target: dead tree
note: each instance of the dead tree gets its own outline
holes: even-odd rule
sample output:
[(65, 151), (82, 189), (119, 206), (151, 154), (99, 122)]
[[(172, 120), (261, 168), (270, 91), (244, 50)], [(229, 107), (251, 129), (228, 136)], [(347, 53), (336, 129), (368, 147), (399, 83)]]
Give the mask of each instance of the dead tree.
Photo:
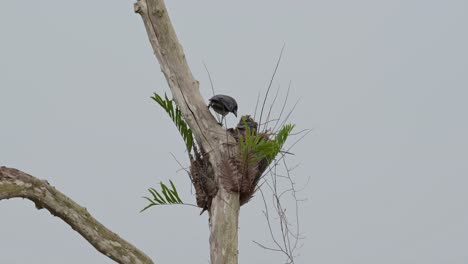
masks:
[[(208, 109), (205, 101), (199, 91), (199, 82), (194, 78), (186, 60), (184, 52), (173, 27), (163, 0), (138, 0), (135, 4), (135, 12), (140, 14), (145, 25), (148, 36), (154, 52), (160, 64), (163, 73), (171, 90), (173, 98), (180, 110), (184, 119), (192, 130), (197, 143), (208, 153), (209, 161), (212, 166), (215, 181), (219, 182), (221, 171), (221, 163), (230, 154), (238, 152), (234, 139), (230, 135), (225, 136), (226, 132), (217, 122)], [(219, 188), (216, 195), (212, 200), (209, 212), (210, 216), (210, 248), (211, 264), (237, 264), (238, 255), (238, 221), (240, 204), (238, 193), (229, 192), (223, 188)]]
[[(225, 130), (208, 110), (206, 101), (202, 97), (199, 91), (199, 82), (193, 77), (181, 45), (176, 35), (163, 0), (137, 0), (133, 10), (142, 17), (151, 45), (169, 86), (178, 112), (191, 130), (194, 139), (193, 153), (188, 149), (191, 166), (190, 174), (197, 193), (197, 205), (209, 212), (210, 244), (211, 264), (238, 264), (238, 225), (240, 206), (249, 201), (257, 187), (260, 177), (281, 148), (282, 144), (293, 127), (292, 125), (287, 126), (280, 138), (281, 144), (271, 139), (272, 133), (269, 131), (257, 132), (258, 124), (248, 116), (241, 120), (236, 128)], [(0, 200), (21, 197), (33, 201), (38, 209), (46, 208), (51, 214), (62, 219), (81, 235), (100, 252), (119, 263), (152, 263), (152, 260), (136, 248), (109, 230), (92, 217), (86, 209), (80, 206), (44, 181), (16, 169), (0, 167)], [(250, 134), (255, 145), (271, 143), (276, 152), (262, 156), (257, 153), (246, 151), (245, 143)]]
[[(227, 133), (218, 124), (207, 108), (205, 100), (201, 97), (198, 81), (194, 79), (188, 65), (183, 51), (170, 20), (163, 0), (138, 0), (135, 4), (135, 11), (141, 15), (148, 34), (150, 42), (171, 90), (173, 98), (179, 108), (185, 120), (192, 130), (197, 143), (208, 153), (209, 161), (212, 165), (214, 176), (218, 178), (221, 172), (219, 165), (228, 152), (233, 153), (237, 152), (235, 141), (231, 136), (221, 136)], [(120, 263), (152, 263), (148, 257), (100, 224), (83, 208), (48, 184), (18, 170), (2, 167), (0, 174), (0, 200), (18, 197), (26, 198), (35, 202), (38, 208), (45, 208), (53, 214), (66, 222), (83, 236), (99, 251)], [(212, 200), (209, 212), (210, 216), (210, 241), (211, 263), (237, 263), (237, 259), (239, 200), (239, 194), (227, 191), (220, 187)]]

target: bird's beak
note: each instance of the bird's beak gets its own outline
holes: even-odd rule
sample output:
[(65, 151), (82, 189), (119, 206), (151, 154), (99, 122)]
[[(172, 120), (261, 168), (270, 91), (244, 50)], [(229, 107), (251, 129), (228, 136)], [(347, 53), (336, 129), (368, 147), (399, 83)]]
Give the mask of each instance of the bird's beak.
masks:
[(235, 112), (232, 113), (237, 117), (237, 111)]

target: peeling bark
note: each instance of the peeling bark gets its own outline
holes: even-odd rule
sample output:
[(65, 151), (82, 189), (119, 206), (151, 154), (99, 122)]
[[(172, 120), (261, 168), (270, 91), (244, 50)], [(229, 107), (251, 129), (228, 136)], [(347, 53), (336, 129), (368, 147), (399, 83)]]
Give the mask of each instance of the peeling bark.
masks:
[(230, 192), (220, 186), (221, 162), (238, 152), (236, 141), (218, 124), (208, 109), (206, 104), (199, 91), (199, 82), (195, 80), (187, 63), (185, 55), (176, 35), (163, 0), (139, 0), (134, 4), (135, 12), (141, 15), (151, 44), (155, 55), (160, 63), (161, 70), (165, 76), (172, 93), (173, 98), (180, 109), (185, 120), (192, 130), (196, 140), (209, 154), (209, 160), (212, 165), (219, 189), (211, 204), (210, 212), (210, 252), (212, 264), (238, 264), (238, 230), (239, 204), (239, 194)]
[(90, 215), (86, 208), (82, 207), (53, 187), (46, 181), (40, 180), (30, 175), (16, 169), (4, 167), (0, 167), (0, 200), (14, 198), (25, 198), (34, 202), (37, 209), (46, 209), (53, 215), (58, 217), (67, 223), (70, 227), (76, 231), (100, 252), (119, 263), (126, 264), (153, 264), (152, 260), (142, 252), (116, 234), (112, 232)]

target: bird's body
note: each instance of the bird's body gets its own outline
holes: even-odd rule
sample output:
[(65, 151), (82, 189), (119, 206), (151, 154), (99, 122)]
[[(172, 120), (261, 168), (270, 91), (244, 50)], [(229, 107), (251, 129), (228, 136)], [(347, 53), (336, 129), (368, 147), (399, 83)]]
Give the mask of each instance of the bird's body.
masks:
[(221, 124), (224, 118), (227, 114), (231, 112), (232, 113), (237, 117), (237, 111), (238, 107), (237, 103), (234, 98), (231, 97), (226, 95), (216, 95), (209, 99), (208, 109), (209, 107), (214, 108), (212, 109), (223, 117), (221, 121)]

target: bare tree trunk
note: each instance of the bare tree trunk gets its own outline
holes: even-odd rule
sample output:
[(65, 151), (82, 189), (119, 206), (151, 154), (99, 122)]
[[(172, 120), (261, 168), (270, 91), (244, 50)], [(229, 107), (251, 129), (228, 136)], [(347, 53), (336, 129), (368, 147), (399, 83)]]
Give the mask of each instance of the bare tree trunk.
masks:
[(216, 121), (207, 108), (207, 104), (203, 99), (199, 91), (199, 82), (195, 80), (187, 63), (185, 55), (176, 35), (163, 0), (138, 0), (135, 4), (135, 12), (141, 14), (150, 42), (171, 90), (173, 98), (180, 109), (184, 118), (192, 130), (197, 142), (209, 155), (209, 160), (213, 168), (215, 179), (218, 184), (218, 191), (212, 202), (210, 210), (210, 255), (212, 264), (238, 264), (238, 238), (239, 194), (226, 191), (220, 184), (221, 172), (220, 165), (223, 160), (228, 158), (228, 153), (232, 155), (238, 152), (234, 139), (230, 136), (226, 135), (226, 131), (218, 125)]
[(142, 252), (94, 219), (86, 209), (80, 206), (45, 181), (40, 180), (28, 174), (12, 168), (0, 167), (0, 200), (14, 198), (25, 198), (33, 201), (38, 209), (46, 208), (52, 214), (62, 219), (83, 237), (100, 252), (119, 263), (126, 264), (153, 264), (152, 260)]
[[(238, 227), (240, 202), (238, 193), (230, 192), (223, 188), (221, 164), (239, 152), (236, 142), (216, 121), (208, 109), (205, 101), (199, 91), (199, 83), (193, 77), (180, 44), (170, 20), (163, 0), (138, 0), (135, 4), (135, 11), (141, 15), (151, 44), (172, 92), (173, 98), (180, 110), (185, 120), (191, 129), (198, 145), (205, 151), (211, 165), (218, 190), (209, 207), (210, 247), (211, 264), (238, 264)], [(109, 230), (90, 215), (88, 211), (57, 190), (46, 182), (18, 170), (4, 167), (0, 167), (0, 200), (21, 197), (33, 201), (38, 209), (44, 208), (67, 223), (99, 251), (119, 263), (132, 264), (148, 264), (153, 263), (151, 259), (132, 245)]]

